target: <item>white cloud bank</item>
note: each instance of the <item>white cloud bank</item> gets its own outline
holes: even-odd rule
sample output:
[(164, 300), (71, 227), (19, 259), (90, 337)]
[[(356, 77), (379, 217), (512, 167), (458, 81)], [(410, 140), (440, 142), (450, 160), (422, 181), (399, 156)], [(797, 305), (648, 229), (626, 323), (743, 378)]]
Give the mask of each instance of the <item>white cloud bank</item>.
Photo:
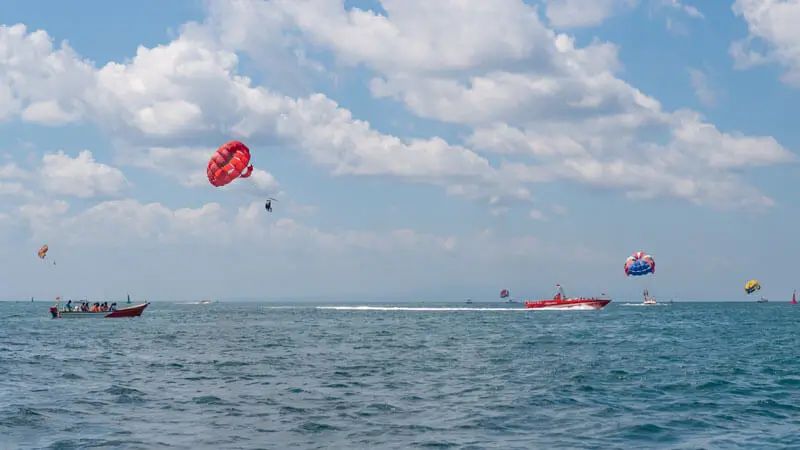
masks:
[[(748, 35), (745, 39), (734, 42), (730, 47), (730, 53), (734, 60), (736, 68), (745, 69), (769, 63), (777, 64), (787, 69), (781, 79), (786, 83), (795, 87), (800, 87), (800, 30), (797, 26), (800, 20), (800, 2), (789, 0), (736, 0), (732, 7), (733, 13), (744, 19), (748, 26)], [(763, 44), (765, 51), (759, 51), (758, 47), (754, 48), (754, 44)]]
[[(460, 249), (458, 236), (435, 236), (404, 230), (380, 234), (349, 231), (325, 232), (285, 218), (273, 224), (255, 224), (257, 211), (243, 208), (234, 214), (213, 203), (191, 210), (129, 200), (108, 201), (75, 211), (62, 197), (121, 197), (132, 184), (114, 164), (152, 170), (188, 187), (206, 187), (204, 170), (208, 155), (224, 138), (247, 141), (258, 161), (269, 161), (268, 147), (278, 145), (300, 152), (311, 162), (338, 176), (384, 175), (409, 182), (441, 186), (449, 194), (487, 202), (495, 213), (517, 202), (529, 202), (538, 184), (561, 180), (618, 191), (634, 199), (672, 197), (711, 207), (770, 206), (775, 202), (738, 175), (751, 167), (793, 163), (797, 157), (769, 136), (746, 136), (733, 130), (721, 130), (690, 109), (666, 110), (659, 102), (616, 76), (622, 68), (615, 43), (596, 41), (581, 48), (571, 36), (547, 27), (538, 9), (519, 0), (382, 0), (385, 15), (358, 9), (345, 9), (339, 0), (295, 0), (249, 1), (211, 0), (206, 22), (185, 24), (175, 40), (153, 48), (139, 47), (132, 59), (98, 66), (42, 30), (30, 30), (22, 24), (0, 26), (0, 120), (18, 119), (48, 127), (90, 122), (112, 136), (117, 161), (98, 162), (88, 150), (77, 155), (48, 154), (38, 168), (25, 172), (12, 165), (0, 169), (0, 195), (33, 196), (35, 201), (3, 212), (3, 224), (26, 222), (38, 237), (55, 236), (69, 243), (121, 243), (120, 236), (145, 242), (176, 243), (192, 238), (219, 246), (232, 245), (230, 236), (245, 235), (274, 249), (288, 242), (313, 243), (313, 248), (336, 252), (343, 247), (395, 252), (400, 247), (452, 252)], [(396, 100), (417, 117), (469, 130), (460, 143), (434, 136), (412, 139), (383, 133), (320, 92), (296, 98), (258, 85), (238, 70), (242, 52), (269, 66), (316, 73), (363, 66), (374, 73), (367, 87), (374, 98)], [(786, 8), (783, 18), (795, 11), (774, 1), (738, 0), (735, 7), (751, 24), (751, 33), (775, 41), (772, 57), (794, 70), (798, 67), (790, 31), (760, 7)], [(613, 8), (630, 8), (629, 1), (592, 1), (594, 17), (569, 24), (565, 14), (579, 2), (552, 0), (544, 10), (552, 26), (587, 26), (605, 19)], [(276, 192), (278, 180), (257, 163), (254, 175), (242, 189)], [(523, 251), (532, 238), (490, 241), (497, 254)], [(328, 68), (306, 56), (320, 50), (333, 53), (336, 65)], [(703, 14), (675, 1), (663, 3), (699, 19)], [(534, 210), (533, 220), (550, 216), (541, 210)]]
[[(0, 65), (0, 111), (34, 122), (56, 125), (83, 119), (115, 133), (121, 161), (151, 168), (173, 167), (185, 185), (202, 185), (195, 168), (221, 134), (248, 141), (255, 147), (277, 142), (304, 153), (313, 163), (329, 168), (334, 175), (390, 175), (410, 181), (449, 186), (450, 191), (472, 192), (474, 197), (518, 196), (538, 183), (561, 179), (622, 191), (635, 198), (671, 196), (713, 206), (770, 205), (773, 201), (742, 181), (735, 172), (757, 165), (782, 164), (796, 158), (771, 137), (751, 137), (719, 130), (692, 110), (665, 111), (659, 102), (614, 76), (621, 67), (616, 46), (605, 41), (578, 48), (571, 37), (546, 28), (537, 9), (518, 0), (448, 2), (423, 0), (383, 0), (386, 16), (357, 9), (344, 10), (341, 2), (328, 0), (274, 1), (211, 1), (208, 23), (185, 25), (175, 41), (153, 48), (139, 47), (130, 62), (108, 64), (97, 69), (65, 44), (56, 49), (45, 31), (30, 32), (22, 25), (0, 28), (0, 39), (8, 50)], [(421, 118), (466, 126), (473, 132), (463, 143), (450, 143), (440, 138), (406, 139), (380, 133), (321, 93), (295, 99), (253, 84), (252, 79), (237, 73), (238, 52), (254, 52), (272, 46), (277, 59), (306, 52), (278, 51), (288, 44), (311, 50), (330, 50), (346, 66), (364, 65), (376, 71), (370, 87), (374, 97), (396, 99)], [(514, 154), (530, 162), (492, 164), (478, 152)], [(255, 177), (266, 187), (274, 188), (274, 176)], [(298, 60), (276, 59), (273, 64), (299, 64)], [(288, 33), (299, 34), (301, 40), (289, 40)], [(459, 27), (443, 26), (443, 18)]]

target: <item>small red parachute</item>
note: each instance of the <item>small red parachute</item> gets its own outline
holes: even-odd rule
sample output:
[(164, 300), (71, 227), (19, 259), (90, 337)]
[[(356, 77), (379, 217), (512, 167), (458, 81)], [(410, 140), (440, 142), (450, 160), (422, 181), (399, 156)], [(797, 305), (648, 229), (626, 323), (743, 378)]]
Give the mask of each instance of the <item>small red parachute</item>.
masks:
[(247, 178), (251, 176), (253, 169), (253, 165), (249, 165), (251, 157), (249, 149), (246, 145), (238, 141), (231, 141), (220, 147), (210, 159), (207, 169), (207, 174), (209, 182), (216, 187), (220, 187), (228, 184), (237, 178)]

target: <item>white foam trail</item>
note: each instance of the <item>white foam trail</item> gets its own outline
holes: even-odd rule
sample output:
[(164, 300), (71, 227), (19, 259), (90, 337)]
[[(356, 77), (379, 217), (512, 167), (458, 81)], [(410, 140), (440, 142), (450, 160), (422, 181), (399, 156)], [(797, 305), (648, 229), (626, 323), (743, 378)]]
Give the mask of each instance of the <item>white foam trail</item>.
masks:
[(407, 307), (387, 306), (383, 307), (375, 306), (317, 306), (316, 309), (329, 310), (356, 311), (440, 311), (444, 312), (451, 311), (475, 311), (479, 312), (486, 311), (523, 312), (542, 310), (552, 311), (573, 310), (579, 310), (583, 311), (595, 309), (587, 306), (580, 307), (564, 308), (494, 308), (488, 307), (484, 308), (466, 307)]
[(481, 308), (459, 307), (420, 307), (374, 306), (317, 306), (316, 309), (337, 310), (366, 311), (370, 310), (375, 311), (525, 311), (528, 309), (522, 308)]
[(582, 304), (577, 305), (564, 307), (548, 307), (536, 308), (536, 310), (557, 311), (593, 311), (598, 310), (590, 305)]
[(260, 306), (264, 309), (306, 309), (311, 307), (312, 306), (304, 305), (299, 305), (297, 306)]
[(642, 307), (649, 306), (647, 307), (658, 306), (670, 306), (670, 304), (666, 303), (658, 303), (654, 305), (651, 304), (649, 305), (641, 303), (621, 303), (618, 305), (623, 306), (631, 306)]

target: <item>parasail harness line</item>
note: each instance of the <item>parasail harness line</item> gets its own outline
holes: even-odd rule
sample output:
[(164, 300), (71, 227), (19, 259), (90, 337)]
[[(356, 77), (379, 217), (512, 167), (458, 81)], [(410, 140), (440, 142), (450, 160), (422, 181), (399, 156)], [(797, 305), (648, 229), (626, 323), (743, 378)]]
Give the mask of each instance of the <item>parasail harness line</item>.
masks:
[(272, 203), (273, 201), (277, 202), (278, 200), (274, 198), (270, 197), (271, 198), (268, 198), (265, 204), (265, 207), (266, 211), (271, 212), (273, 211), (272, 207)]

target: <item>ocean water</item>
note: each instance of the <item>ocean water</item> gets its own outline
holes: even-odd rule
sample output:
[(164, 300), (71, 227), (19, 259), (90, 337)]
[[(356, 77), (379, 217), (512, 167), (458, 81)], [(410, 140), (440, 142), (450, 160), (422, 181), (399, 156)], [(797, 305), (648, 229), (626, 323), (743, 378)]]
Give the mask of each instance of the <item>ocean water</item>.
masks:
[(637, 307), (613, 303), (602, 311), (530, 311), (486, 305), (414, 305), (421, 308), (329, 308), (219, 303), (208, 305), (153, 303), (140, 319), (50, 320), (47, 303), (0, 303), (0, 449), (411, 449), (415, 448), (508, 449), (800, 449), (800, 307), (782, 303), (677, 303), (671, 306)]

